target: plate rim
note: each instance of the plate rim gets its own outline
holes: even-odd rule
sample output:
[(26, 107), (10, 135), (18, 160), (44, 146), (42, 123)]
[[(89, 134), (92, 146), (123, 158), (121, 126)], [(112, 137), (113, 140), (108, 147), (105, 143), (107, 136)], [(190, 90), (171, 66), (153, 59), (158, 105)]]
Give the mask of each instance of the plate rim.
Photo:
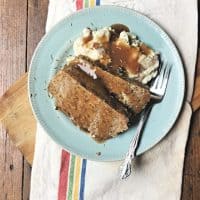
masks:
[(86, 8), (75, 12), (65, 17), (52, 26), (49, 31), (44, 34), (40, 41), (35, 49), (31, 59), (28, 75), (28, 98), (34, 115), (36, 120), (49, 136), (59, 145), (64, 149), (69, 152), (73, 154), (89, 160), (101, 162), (111, 162), (123, 160), (125, 158), (104, 158), (100, 156), (94, 157), (87, 156), (85, 153), (83, 156), (82, 152), (77, 152), (79, 153), (74, 152), (72, 148), (68, 145), (63, 145), (58, 141), (57, 137), (50, 133), (53, 131), (49, 125), (44, 121), (36, 104), (34, 98), (31, 98), (31, 93), (33, 93), (34, 78), (33, 76), (35, 59), (37, 58), (37, 54), (42, 47), (46, 40), (61, 24), (67, 20), (69, 20), (74, 16), (82, 14), (80, 13), (85, 13), (90, 12), (90, 10), (107, 8), (105, 9), (119, 9), (120, 11), (132, 13), (134, 15), (141, 18), (162, 35), (162, 36), (169, 44), (171, 48), (172, 46), (172, 51), (177, 59), (177, 63), (181, 66), (181, 81), (180, 79), (181, 84), (180, 89), (181, 89), (180, 96), (181, 100), (177, 106), (177, 113), (175, 113), (175, 117), (170, 119), (167, 127), (164, 132), (161, 136), (156, 138), (155, 142), (149, 146), (137, 155), (141, 155), (150, 150), (154, 147), (166, 137), (170, 131), (174, 126), (180, 114), (182, 109), (185, 96), (186, 85), (185, 78), (185, 74), (184, 65), (182, 61), (181, 56), (175, 44), (172, 39), (162, 26), (161, 26), (156, 22), (149, 17), (144, 14), (130, 8), (114, 5), (102, 5), (100, 6), (95, 6), (92, 8)]

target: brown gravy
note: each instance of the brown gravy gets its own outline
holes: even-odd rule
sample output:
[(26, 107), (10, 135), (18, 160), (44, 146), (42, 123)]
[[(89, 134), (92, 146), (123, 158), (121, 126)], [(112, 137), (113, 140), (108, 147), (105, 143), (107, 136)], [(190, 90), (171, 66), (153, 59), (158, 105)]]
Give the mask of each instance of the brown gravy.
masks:
[[(140, 64), (138, 62), (139, 57), (141, 53), (148, 55), (150, 52), (150, 48), (144, 44), (143, 44), (139, 47), (134, 47), (124, 43), (118, 40), (120, 33), (123, 31), (129, 32), (130, 31), (128, 27), (122, 24), (114, 24), (110, 27), (115, 31), (111, 31), (111, 37), (109, 42), (106, 41), (106, 37), (102, 37), (101, 42), (95, 43), (94, 43), (93, 47), (94, 49), (98, 49), (102, 47), (106, 50), (106, 53), (104, 54), (102, 59), (100, 59), (100, 62), (106, 66), (108, 65), (113, 69), (109, 69), (107, 70), (112, 70), (113, 72), (117, 71), (116, 72), (120, 69), (124, 70), (126, 73), (137, 74), (140, 72), (141, 68)], [(85, 38), (84, 42), (87, 46), (87, 44), (92, 38), (92, 34), (90, 34), (90, 36), (86, 38)]]
[(110, 26), (112, 27), (110, 28), (114, 29), (117, 34), (119, 34), (123, 31), (130, 32), (129, 28), (125, 25), (121, 24), (114, 24)]
[(140, 51), (144, 54), (146, 55), (150, 54), (151, 50), (148, 46), (143, 43), (140, 47)]
[(116, 68), (121, 67), (125, 69), (133, 74), (135, 74), (139, 73), (140, 69), (140, 66), (138, 62), (139, 55), (140, 53), (138, 48), (132, 47), (123, 43), (119, 43), (113, 42), (110, 45), (110, 51), (111, 63), (112, 67)]

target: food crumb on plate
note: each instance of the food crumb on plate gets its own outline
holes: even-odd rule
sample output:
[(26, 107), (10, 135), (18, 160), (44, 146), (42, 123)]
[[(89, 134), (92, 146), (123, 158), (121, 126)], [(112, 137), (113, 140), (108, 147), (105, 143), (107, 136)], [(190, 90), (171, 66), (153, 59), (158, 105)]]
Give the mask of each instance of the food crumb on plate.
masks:
[(96, 155), (99, 156), (101, 155), (101, 152), (97, 152)]

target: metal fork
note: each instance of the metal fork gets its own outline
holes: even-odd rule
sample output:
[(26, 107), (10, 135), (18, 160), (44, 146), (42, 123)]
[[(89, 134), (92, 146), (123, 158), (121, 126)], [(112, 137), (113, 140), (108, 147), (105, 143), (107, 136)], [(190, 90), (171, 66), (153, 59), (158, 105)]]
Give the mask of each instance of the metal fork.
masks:
[(139, 142), (142, 132), (144, 125), (152, 108), (155, 103), (161, 102), (164, 96), (166, 91), (167, 85), (169, 79), (171, 68), (172, 67), (166, 64), (167, 65), (161, 67), (160, 72), (156, 79), (153, 82), (150, 87), (150, 91), (152, 96), (152, 100), (153, 100), (151, 103), (143, 112), (136, 131), (136, 134), (131, 141), (128, 152), (127, 151), (126, 157), (124, 161), (120, 167), (120, 178), (122, 179), (126, 179), (131, 173), (131, 166), (132, 160), (136, 157), (136, 153)]

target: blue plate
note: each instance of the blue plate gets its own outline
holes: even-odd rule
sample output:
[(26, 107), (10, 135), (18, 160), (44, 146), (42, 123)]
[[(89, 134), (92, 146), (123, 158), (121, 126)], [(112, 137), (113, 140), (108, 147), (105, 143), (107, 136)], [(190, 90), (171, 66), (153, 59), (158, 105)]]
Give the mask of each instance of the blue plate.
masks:
[[(86, 134), (73, 124), (63, 113), (55, 110), (54, 100), (49, 97), (47, 90), (48, 83), (56, 72), (62, 67), (66, 60), (66, 56), (73, 53), (72, 48), (73, 41), (81, 34), (83, 28), (87, 27), (98, 28), (117, 23), (121, 23), (126, 25), (143, 41), (155, 50), (161, 53), (162, 59), (173, 65), (166, 94), (162, 102), (154, 106), (145, 128), (138, 151), (138, 154), (145, 152), (157, 143), (169, 132), (176, 120), (181, 109), (184, 96), (184, 92), (185, 84), (183, 66), (179, 55), (175, 46), (169, 37), (160, 27), (147, 17), (132, 10), (120, 7), (112, 6), (100, 6), (90, 9), (86, 9), (78, 12), (62, 20), (45, 35), (39, 44), (33, 56), (29, 76), (29, 94), (32, 107), (37, 119), (49, 135), (59, 144), (65, 149), (80, 156), (91, 160), (104, 161), (111, 161), (120, 160), (124, 158), (129, 146), (130, 141), (136, 132), (136, 127), (132, 127), (126, 132), (115, 138), (107, 140), (105, 143), (99, 144), (94, 141)], [(101, 152), (100, 157), (95, 153)]]

